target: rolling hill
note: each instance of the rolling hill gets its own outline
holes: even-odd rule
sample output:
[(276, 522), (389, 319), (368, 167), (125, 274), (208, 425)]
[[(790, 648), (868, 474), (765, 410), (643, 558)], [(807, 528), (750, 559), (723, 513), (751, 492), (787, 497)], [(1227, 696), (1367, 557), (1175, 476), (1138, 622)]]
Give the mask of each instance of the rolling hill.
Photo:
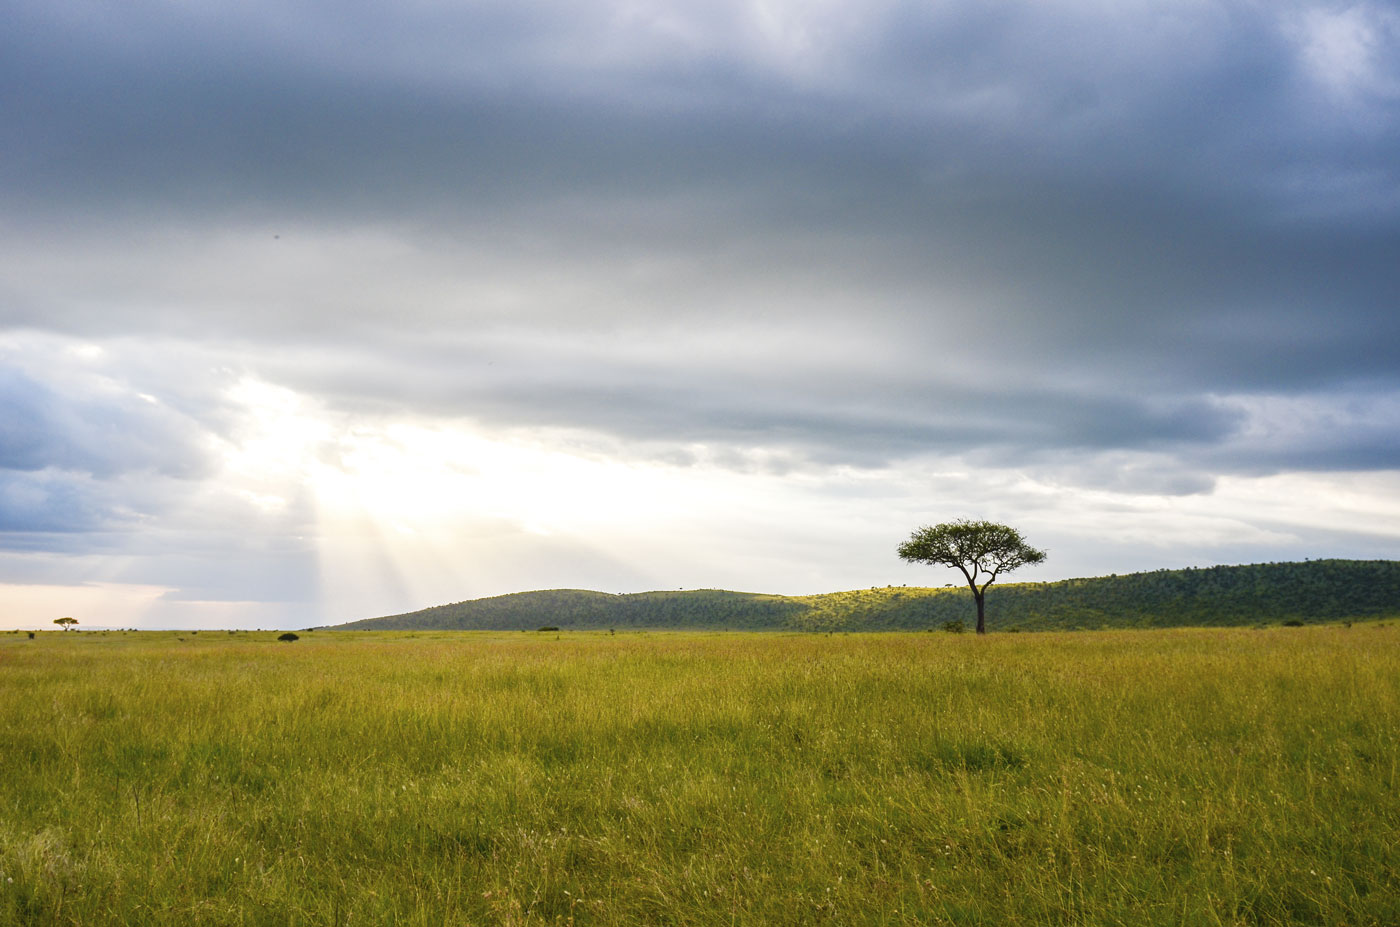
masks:
[[(1195, 626), (1233, 626), (1290, 621), (1313, 622), (1400, 615), (1400, 561), (1330, 560), (1168, 570), (1041, 583), (1009, 583), (993, 586), (987, 596), (989, 630), (1061, 630), (1087, 628)], [(336, 630), (533, 630), (546, 625), (566, 629), (702, 629), (843, 631), (866, 630), (920, 630), (974, 617), (971, 596), (966, 588), (889, 587), (794, 597), (718, 590), (664, 591), (624, 594), (565, 589), (529, 592), (465, 601), (402, 614), (360, 620), (336, 626)]]

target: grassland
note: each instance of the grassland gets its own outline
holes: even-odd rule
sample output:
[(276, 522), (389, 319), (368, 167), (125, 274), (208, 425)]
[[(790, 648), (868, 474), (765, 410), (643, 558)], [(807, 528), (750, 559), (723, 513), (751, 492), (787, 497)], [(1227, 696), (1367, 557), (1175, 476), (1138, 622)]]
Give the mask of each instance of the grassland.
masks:
[(288, 645), (267, 634), (0, 634), (0, 924), (726, 924), (1400, 924), (1400, 627), (1372, 623), (1329, 627), (995, 635), (905, 634), (311, 633)]

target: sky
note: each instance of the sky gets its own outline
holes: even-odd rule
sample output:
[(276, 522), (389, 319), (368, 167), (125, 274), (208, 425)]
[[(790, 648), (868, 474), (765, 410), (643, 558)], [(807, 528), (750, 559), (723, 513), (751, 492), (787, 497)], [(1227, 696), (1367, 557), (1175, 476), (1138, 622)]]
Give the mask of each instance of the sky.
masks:
[(535, 588), (584, 588), (615, 592), (706, 587), (799, 595), (889, 584), (943, 585), (958, 574), (899, 561), (894, 550), (916, 527), (965, 517), (1008, 522), (1049, 557), (1009, 579), (1046, 580), (1166, 568), (1334, 557), (1394, 559), (1400, 549), (1400, 7), (1293, 0), (866, 0), (592, 0), (209, 2), (205, 0), (0, 0), (0, 510), (0, 628), (42, 627), (67, 614), (89, 627), (308, 627)]

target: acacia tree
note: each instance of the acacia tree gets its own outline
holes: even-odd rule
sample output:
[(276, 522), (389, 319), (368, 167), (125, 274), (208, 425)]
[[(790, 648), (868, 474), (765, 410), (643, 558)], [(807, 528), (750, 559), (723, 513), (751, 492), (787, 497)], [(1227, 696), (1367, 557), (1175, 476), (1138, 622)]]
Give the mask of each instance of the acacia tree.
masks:
[(71, 617), (61, 617), (63, 618), (54, 619), (53, 623), (59, 625), (66, 631), (79, 623), (78, 620)]
[(904, 561), (956, 567), (963, 573), (973, 594), (977, 611), (976, 633), (985, 635), (985, 592), (999, 575), (1025, 565), (1043, 562), (1047, 553), (1029, 546), (1015, 528), (986, 521), (959, 520), (953, 522), (919, 528), (898, 549), (897, 553)]

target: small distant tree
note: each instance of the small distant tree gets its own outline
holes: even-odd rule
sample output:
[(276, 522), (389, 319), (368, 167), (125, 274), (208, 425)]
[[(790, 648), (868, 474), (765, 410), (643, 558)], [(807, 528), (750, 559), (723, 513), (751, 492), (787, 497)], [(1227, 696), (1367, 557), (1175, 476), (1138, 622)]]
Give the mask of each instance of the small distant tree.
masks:
[(70, 617), (62, 617), (60, 618), (54, 619), (53, 623), (62, 627), (64, 631), (68, 631), (79, 623), (77, 619)]
[(985, 592), (998, 576), (1022, 566), (1043, 562), (1047, 553), (1029, 546), (1015, 528), (986, 521), (959, 520), (952, 522), (918, 528), (896, 551), (904, 561), (955, 567), (963, 573), (974, 597), (977, 613), (976, 633), (985, 635)]

